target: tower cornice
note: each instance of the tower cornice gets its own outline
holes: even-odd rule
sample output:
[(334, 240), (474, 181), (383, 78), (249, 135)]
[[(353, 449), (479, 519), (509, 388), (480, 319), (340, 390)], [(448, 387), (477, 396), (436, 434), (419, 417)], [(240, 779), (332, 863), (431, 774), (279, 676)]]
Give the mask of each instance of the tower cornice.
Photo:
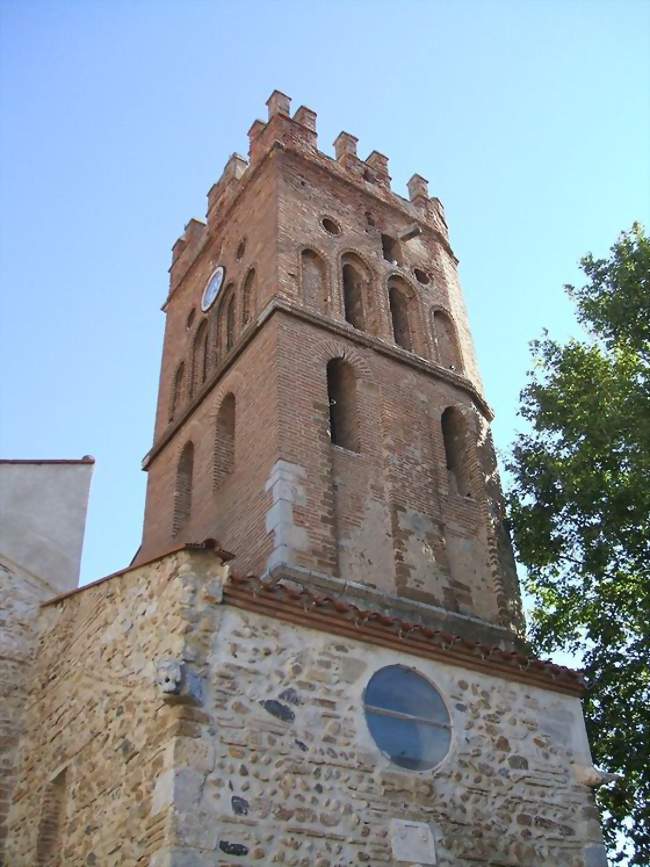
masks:
[(493, 410), (469, 379), (436, 363), (416, 355), (373, 335), (355, 329), (344, 323), (305, 309), (289, 300), (275, 296), (261, 313), (255, 323), (244, 332), (239, 342), (230, 353), (216, 368), (213, 374), (193, 400), (178, 417), (165, 430), (142, 460), (142, 468), (147, 471), (153, 461), (211, 392), (256, 335), (275, 314), (284, 313), (317, 326), (335, 335), (349, 340), (358, 345), (375, 350), (383, 355), (401, 362), (413, 369), (450, 384), (464, 391), (472, 400), (477, 409), (488, 422), (494, 418)]

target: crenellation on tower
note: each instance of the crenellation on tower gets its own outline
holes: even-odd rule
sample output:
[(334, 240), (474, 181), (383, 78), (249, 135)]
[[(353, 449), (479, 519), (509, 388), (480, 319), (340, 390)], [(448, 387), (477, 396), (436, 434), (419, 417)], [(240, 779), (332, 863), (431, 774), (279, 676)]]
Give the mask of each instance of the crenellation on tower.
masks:
[(336, 137), (333, 143), (335, 150), (335, 157), (337, 161), (344, 162), (344, 158), (348, 156), (357, 157), (357, 152), (358, 138), (347, 132), (343, 131)]
[(207, 216), (207, 224), (211, 228), (215, 225), (223, 213), (227, 212), (229, 205), (239, 192), (240, 182), (249, 166), (248, 159), (234, 152), (229, 158), (219, 179), (210, 189), (207, 196), (208, 203)]
[(293, 115), (293, 120), (305, 127), (313, 133), (317, 132), (317, 113), (305, 106), (300, 106)]
[(183, 234), (177, 240), (172, 248), (172, 262), (169, 270), (170, 276), (170, 287), (169, 294), (171, 294), (190, 268), (203, 246), (207, 233), (207, 223), (192, 217), (186, 225)]
[(375, 181), (390, 190), (390, 183), (391, 179), (388, 168), (389, 164), (389, 158), (374, 149), (365, 160), (366, 165), (372, 170)]
[(268, 109), (268, 118), (269, 122), (276, 115), (290, 116), (291, 98), (282, 92), (276, 89), (272, 93), (266, 102)]

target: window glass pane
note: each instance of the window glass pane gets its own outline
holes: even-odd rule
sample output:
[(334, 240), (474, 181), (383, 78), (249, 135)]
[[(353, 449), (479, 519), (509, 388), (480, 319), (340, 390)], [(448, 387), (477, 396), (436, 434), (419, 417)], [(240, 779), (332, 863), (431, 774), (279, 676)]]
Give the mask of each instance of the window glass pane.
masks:
[(437, 765), (448, 752), (450, 740), (450, 730), (430, 725), (383, 715), (375, 712), (366, 712), (369, 730), (380, 749), (391, 757), (393, 762), (402, 767), (414, 770), (424, 770)]
[(442, 724), (449, 724), (449, 718), (447, 710), (439, 694), (427, 681), (415, 672), (400, 666), (389, 666), (377, 672), (371, 679), (366, 690), (365, 703), (374, 707), (379, 707), (432, 720)]

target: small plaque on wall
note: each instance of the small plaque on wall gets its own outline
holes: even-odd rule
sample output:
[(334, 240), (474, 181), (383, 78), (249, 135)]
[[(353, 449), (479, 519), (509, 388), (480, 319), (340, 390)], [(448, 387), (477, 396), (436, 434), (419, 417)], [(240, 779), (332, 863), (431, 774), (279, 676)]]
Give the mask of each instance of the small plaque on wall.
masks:
[(393, 856), (394, 860), (421, 865), (437, 865), (437, 860), (435, 842), (431, 828), (428, 823), (394, 819), (390, 822), (390, 834)]

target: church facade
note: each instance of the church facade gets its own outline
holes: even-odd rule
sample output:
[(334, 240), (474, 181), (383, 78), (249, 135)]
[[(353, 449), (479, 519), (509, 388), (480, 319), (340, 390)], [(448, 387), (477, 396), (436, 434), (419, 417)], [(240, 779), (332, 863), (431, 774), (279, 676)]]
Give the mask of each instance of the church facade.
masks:
[(535, 867), (603, 867), (606, 862), (592, 790), (600, 776), (592, 767), (580, 702), (584, 684), (574, 671), (527, 657), (523, 650), (521, 605), (489, 427), (493, 415), (485, 399), (442, 205), (415, 174), (405, 199), (391, 190), (388, 159), (375, 150), (363, 161), (349, 132), (336, 137), (334, 159), (317, 150), (316, 114), (303, 106), (291, 116), (289, 97), (275, 90), (268, 102), (269, 117), (251, 126), (249, 159), (233, 155), (208, 195), (207, 222), (192, 220), (174, 246), (154, 442), (144, 461), (148, 484), (142, 545), (131, 568), (44, 604), (7, 821), (6, 864), (180, 867), (228, 865), (505, 865)]

